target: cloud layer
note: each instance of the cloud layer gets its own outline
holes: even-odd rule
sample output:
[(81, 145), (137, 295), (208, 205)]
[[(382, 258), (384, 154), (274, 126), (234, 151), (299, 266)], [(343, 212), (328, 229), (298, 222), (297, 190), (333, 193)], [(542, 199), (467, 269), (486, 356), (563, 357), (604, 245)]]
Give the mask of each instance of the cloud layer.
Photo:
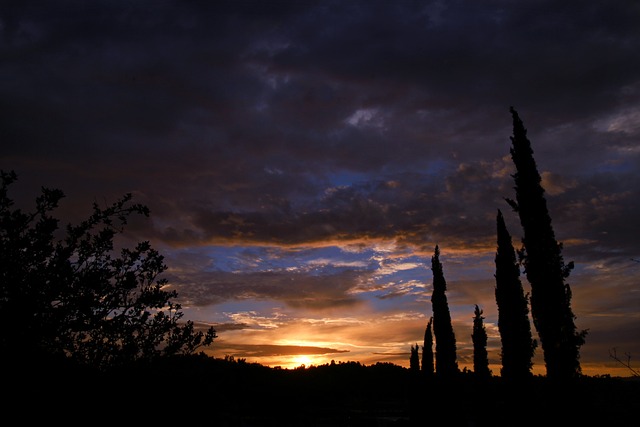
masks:
[[(474, 303), (483, 307), (489, 328), (496, 322), (493, 282), (496, 211), (502, 208), (516, 247), (521, 234), (518, 221), (503, 199), (513, 196), (509, 106), (515, 106), (528, 129), (558, 239), (565, 244), (565, 259), (577, 263), (571, 279), (578, 327), (591, 330), (581, 356), (585, 366), (607, 365), (613, 373), (608, 348), (639, 354), (637, 294), (639, 216), (640, 160), (640, 10), (635, 2), (567, 1), (475, 2), (462, 0), (445, 2), (331, 1), (314, 2), (184, 1), (5, 2), (0, 8), (0, 93), (1, 168), (19, 173), (14, 197), (28, 207), (42, 185), (63, 189), (68, 196), (60, 210), (72, 222), (87, 214), (92, 202), (107, 203), (128, 192), (151, 209), (151, 220), (133, 222), (130, 238), (149, 240), (166, 256), (169, 278), (193, 319), (207, 324), (243, 326), (220, 330), (220, 345), (245, 356), (252, 344), (259, 361), (273, 345), (305, 345), (343, 357), (372, 361), (378, 353), (408, 353), (391, 359), (407, 366), (409, 345), (420, 341), (430, 313), (430, 257), (436, 244), (440, 245), (461, 352), (469, 343)], [(499, 363), (499, 336), (490, 334), (492, 363)], [(280, 321), (269, 329), (247, 319), (271, 319), (278, 312)], [(292, 326), (311, 321), (315, 326), (298, 330)], [(352, 319), (338, 324), (317, 319)]]

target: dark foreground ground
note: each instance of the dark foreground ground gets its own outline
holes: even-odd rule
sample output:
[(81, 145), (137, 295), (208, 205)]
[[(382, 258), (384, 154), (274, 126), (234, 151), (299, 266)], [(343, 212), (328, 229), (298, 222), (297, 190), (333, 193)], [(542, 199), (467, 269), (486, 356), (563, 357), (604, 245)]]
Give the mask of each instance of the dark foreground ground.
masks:
[(468, 372), (453, 380), (421, 377), (405, 368), (390, 364), (363, 365), (352, 362), (289, 370), (273, 369), (256, 364), (192, 356), (150, 365), (139, 365), (103, 374), (57, 366), (37, 365), (27, 371), (4, 366), (2, 410), (5, 420), (15, 420), (12, 425), (146, 425), (163, 425), (241, 427), (329, 426), (333, 427), (440, 426), (454, 427), (507, 426), (640, 426), (640, 378), (604, 378), (584, 377), (570, 384), (550, 384), (545, 377), (535, 377), (527, 384), (516, 386), (505, 384), (497, 377), (481, 381)]

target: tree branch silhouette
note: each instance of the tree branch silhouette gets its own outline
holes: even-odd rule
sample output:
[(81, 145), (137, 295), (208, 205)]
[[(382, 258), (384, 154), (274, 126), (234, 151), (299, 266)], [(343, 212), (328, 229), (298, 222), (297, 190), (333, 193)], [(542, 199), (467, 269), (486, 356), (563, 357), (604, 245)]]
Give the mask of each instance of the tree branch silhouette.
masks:
[(620, 359), (617, 355), (616, 349), (615, 347), (609, 351), (609, 356), (616, 361), (628, 369), (632, 372), (633, 376), (638, 377), (640, 377), (640, 372), (637, 371), (631, 367), (630, 362), (631, 357), (630, 353), (626, 353), (624, 354), (628, 357), (627, 358), (626, 362)]

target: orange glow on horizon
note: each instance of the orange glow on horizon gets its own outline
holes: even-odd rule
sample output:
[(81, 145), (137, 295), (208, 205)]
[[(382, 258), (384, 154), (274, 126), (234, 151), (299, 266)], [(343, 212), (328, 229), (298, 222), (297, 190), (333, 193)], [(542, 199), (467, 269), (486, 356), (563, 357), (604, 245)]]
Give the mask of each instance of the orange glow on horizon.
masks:
[(307, 355), (300, 355), (298, 356), (293, 356), (292, 361), (298, 366), (308, 366), (312, 365), (313, 359), (313, 358)]
[[(298, 369), (331, 364), (332, 362), (339, 363), (356, 362), (368, 366), (378, 363), (390, 363), (407, 368), (409, 367), (408, 353), (405, 357), (398, 354), (382, 354), (360, 355), (356, 357), (350, 352), (345, 353), (325, 354), (300, 354), (247, 357), (231, 354), (236, 360), (245, 359), (247, 363), (255, 363), (272, 368), (287, 369)], [(611, 364), (583, 363), (581, 366), (583, 375), (591, 377), (605, 376), (618, 377), (633, 377), (632, 372), (624, 366), (616, 366)], [(540, 376), (546, 376), (546, 370), (543, 364), (535, 363), (532, 370), (533, 375)], [(489, 367), (493, 376), (500, 376), (501, 364), (491, 362)], [(473, 371), (473, 364), (458, 361), (459, 370)], [(211, 357), (221, 358), (218, 352), (204, 351)]]

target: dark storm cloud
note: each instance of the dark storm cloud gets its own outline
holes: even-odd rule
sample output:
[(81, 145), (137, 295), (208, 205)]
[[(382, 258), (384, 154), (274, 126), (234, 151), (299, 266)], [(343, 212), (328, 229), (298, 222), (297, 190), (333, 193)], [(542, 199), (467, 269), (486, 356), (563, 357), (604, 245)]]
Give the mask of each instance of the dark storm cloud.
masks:
[(238, 330), (246, 329), (250, 326), (244, 323), (216, 323), (214, 324), (206, 324), (206, 327), (212, 327), (215, 329), (216, 333), (222, 333), (222, 332)]
[(230, 300), (240, 301), (245, 300), (272, 300), (284, 302), (290, 307), (317, 310), (329, 308), (353, 306), (362, 302), (356, 297), (348, 292), (356, 287), (367, 273), (347, 270), (333, 274), (316, 275), (304, 272), (270, 271), (247, 273), (217, 271), (209, 272), (192, 272), (180, 273), (170, 270), (167, 277), (172, 285), (177, 289), (181, 300), (186, 305), (203, 306), (220, 303)]
[[(386, 180), (372, 180), (365, 183), (326, 188), (317, 199), (295, 205), (287, 200), (275, 199), (266, 193), (244, 207), (253, 206), (251, 211), (212, 211), (200, 208), (191, 212), (191, 220), (180, 231), (173, 227), (164, 229), (163, 239), (177, 243), (190, 240), (194, 243), (235, 241), (239, 242), (289, 245), (319, 242), (336, 242), (363, 239), (396, 239), (413, 244), (423, 244), (426, 238), (438, 241), (465, 238), (468, 245), (473, 245), (475, 240), (482, 240), (493, 233), (496, 205), (505, 204), (499, 193), (507, 194), (500, 181), (501, 176), (491, 176), (495, 166), (461, 164), (445, 181), (421, 174), (390, 174)], [(504, 167), (500, 161), (497, 167)]]
[[(232, 239), (280, 244), (400, 236), (414, 239), (481, 240), (492, 234), (491, 219), (511, 186), (508, 175), (491, 176), (508, 153), (510, 129), (509, 105), (516, 102), (530, 130), (541, 170), (555, 170), (559, 179), (577, 181), (571, 190), (558, 195), (558, 222), (565, 208), (599, 196), (618, 220), (638, 214), (634, 207), (637, 151), (627, 163), (630, 176), (608, 173), (584, 174), (585, 165), (593, 165), (637, 144), (639, 47), (638, 6), (626, 1), (613, 8), (606, 2), (522, 2), (515, 8), (504, 2), (170, 2), (71, 2), (10, 2), (2, 7), (2, 98), (3, 162), (30, 183), (49, 177), (72, 196), (110, 198), (131, 191), (152, 209), (160, 237), (174, 244)], [(582, 214), (582, 232), (607, 233), (607, 240), (626, 238), (612, 229), (595, 231), (590, 215), (601, 218), (595, 199)], [(338, 182), (339, 173), (360, 173), (362, 182)], [(35, 172), (45, 164), (48, 172)]]
[(345, 81), (365, 85), (377, 82), (379, 89), (368, 93), (368, 99), (373, 100), (390, 88), (386, 82), (404, 82), (406, 89), (425, 89), (414, 94), (449, 107), (473, 99), (484, 104), (490, 95), (508, 104), (514, 95), (531, 98), (549, 108), (548, 100), (541, 98), (541, 94), (557, 93), (553, 103), (560, 111), (567, 101), (575, 103), (584, 93), (615, 88), (621, 83), (631, 84), (637, 80), (636, 74), (624, 65), (638, 44), (637, 29), (633, 16), (637, 16), (637, 6), (627, 1), (622, 8), (613, 8), (605, 2), (591, 2), (587, 7), (581, 2), (566, 2), (559, 6), (553, 1), (519, 3), (519, 7), (511, 7), (505, 2), (454, 2), (371, 2), (332, 3), (306, 16), (311, 16), (289, 30), (289, 37), (302, 42), (276, 57), (276, 64), (288, 71), (311, 71), (319, 68)]

